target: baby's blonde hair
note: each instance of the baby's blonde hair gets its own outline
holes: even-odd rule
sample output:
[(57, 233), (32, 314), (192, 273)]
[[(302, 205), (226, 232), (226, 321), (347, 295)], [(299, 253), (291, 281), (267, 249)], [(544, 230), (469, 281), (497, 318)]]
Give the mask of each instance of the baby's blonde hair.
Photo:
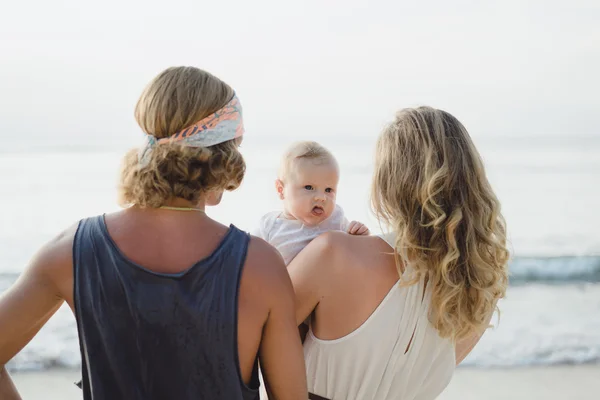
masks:
[(456, 340), (481, 331), (488, 327), (488, 322), (496, 307), (497, 300), (504, 297), (508, 282), (507, 265), (509, 254), (506, 245), (506, 229), (499, 202), (486, 176), (483, 163), (466, 129), (456, 118), (446, 112), (428, 107), (401, 110), (378, 139), (372, 193), (372, 204), (377, 217), (397, 233), (395, 251), (398, 268), (402, 270), (404, 265), (410, 264), (416, 271), (415, 280), (404, 284), (415, 283), (418, 279), (425, 278), (432, 290), (431, 321), (441, 336)]
[(297, 160), (305, 159), (324, 163), (331, 162), (337, 169), (337, 162), (332, 153), (323, 146), (316, 142), (312, 141), (303, 141), (301, 142), (297, 142), (288, 148), (282, 157), (278, 173), (278, 177), (282, 182), (286, 181), (293, 170)]
[[(139, 164), (137, 148), (128, 152), (124, 159), (119, 190), (119, 201), (122, 206), (136, 205), (156, 208), (163, 205), (171, 198), (182, 198), (191, 202), (197, 202), (202, 194), (212, 191), (233, 190), (239, 186), (245, 173), (245, 163), (237, 148), (235, 139), (207, 148), (187, 147), (174, 143), (161, 144), (152, 149), (148, 163), (144, 165)], [(174, 67), (164, 71), (151, 81), (142, 94), (135, 108), (135, 117), (142, 130), (158, 139), (168, 137), (217, 111), (229, 102), (234, 94), (233, 89), (224, 82), (207, 72), (193, 67)]]

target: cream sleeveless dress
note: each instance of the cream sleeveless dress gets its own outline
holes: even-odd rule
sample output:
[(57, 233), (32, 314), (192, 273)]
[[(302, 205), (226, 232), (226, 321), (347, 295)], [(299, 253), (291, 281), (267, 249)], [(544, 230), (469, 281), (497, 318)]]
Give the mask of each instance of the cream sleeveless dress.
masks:
[[(414, 285), (402, 287), (396, 284), (368, 319), (357, 329), (344, 337), (334, 340), (322, 340), (317, 338), (311, 328), (304, 344), (304, 348), (309, 392), (333, 400), (434, 400), (449, 383), (455, 368), (455, 348), (450, 340), (441, 338), (428, 319), (431, 291), (422, 280)], [(393, 247), (394, 236), (383, 236), (384, 240)], [(410, 279), (411, 270), (407, 267), (403, 279)]]

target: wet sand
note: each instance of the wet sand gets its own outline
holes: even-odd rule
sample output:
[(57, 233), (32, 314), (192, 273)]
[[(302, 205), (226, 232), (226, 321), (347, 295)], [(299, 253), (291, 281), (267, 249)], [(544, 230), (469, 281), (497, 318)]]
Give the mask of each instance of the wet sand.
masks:
[[(457, 370), (453, 379), (448, 387), (437, 399), (444, 400), (512, 400), (559, 399), (598, 400), (600, 391), (600, 364), (590, 366), (566, 366), (552, 367), (501, 369), (481, 369), (461, 368)], [(24, 400), (71, 400), (82, 399), (82, 392), (73, 383), (81, 377), (78, 371), (59, 370), (40, 372), (13, 373), (12, 376)]]

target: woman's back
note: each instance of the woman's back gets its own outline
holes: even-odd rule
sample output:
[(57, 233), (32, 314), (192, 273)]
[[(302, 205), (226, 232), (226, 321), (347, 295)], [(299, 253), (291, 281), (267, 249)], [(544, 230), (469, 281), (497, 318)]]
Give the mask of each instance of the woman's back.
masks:
[[(436, 397), (447, 384), (454, 368), (471, 350), (489, 325), (498, 299), (503, 297), (507, 286), (507, 265), (506, 230), (499, 203), (487, 179), (482, 161), (466, 129), (456, 118), (444, 111), (426, 107), (398, 111), (393, 122), (386, 126), (377, 141), (371, 200), (373, 210), (380, 224), (395, 234), (383, 240), (376, 237), (350, 237), (337, 233), (317, 238), (300, 253), (289, 267), (297, 298), (296, 318), (299, 322), (311, 314), (313, 335), (305, 345), (308, 367), (309, 390), (318, 391), (315, 395), (349, 399), (357, 398), (382, 400), (393, 398), (428, 400)], [(314, 336), (324, 340), (343, 339), (332, 342), (317, 341)]]
[[(450, 340), (440, 338), (428, 319), (430, 292), (422, 281), (410, 286), (401, 286), (390, 246), (377, 237), (358, 238), (332, 234), (327, 239), (330, 249), (323, 261), (331, 263), (322, 269), (333, 269), (334, 275), (325, 274), (329, 282), (340, 282), (320, 301), (304, 346), (309, 391), (329, 399), (434, 399), (449, 382), (455, 367), (454, 346)], [(410, 279), (410, 270), (406, 270), (402, 279)]]

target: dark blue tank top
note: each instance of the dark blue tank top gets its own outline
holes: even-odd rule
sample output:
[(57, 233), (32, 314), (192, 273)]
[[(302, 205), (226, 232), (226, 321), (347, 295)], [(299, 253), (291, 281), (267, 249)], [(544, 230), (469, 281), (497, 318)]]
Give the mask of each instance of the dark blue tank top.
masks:
[(85, 400), (156, 400), (160, 399), (191, 400), (255, 400), (259, 398), (258, 389), (259, 385), (257, 363), (255, 365), (250, 388), (243, 382), (239, 367), (237, 335), (239, 285), (250, 236), (232, 225), (215, 252), (179, 274), (164, 274), (151, 271), (128, 260), (120, 251), (109, 235), (103, 216), (81, 220), (74, 242), (74, 299), (82, 362), (82, 387)]

